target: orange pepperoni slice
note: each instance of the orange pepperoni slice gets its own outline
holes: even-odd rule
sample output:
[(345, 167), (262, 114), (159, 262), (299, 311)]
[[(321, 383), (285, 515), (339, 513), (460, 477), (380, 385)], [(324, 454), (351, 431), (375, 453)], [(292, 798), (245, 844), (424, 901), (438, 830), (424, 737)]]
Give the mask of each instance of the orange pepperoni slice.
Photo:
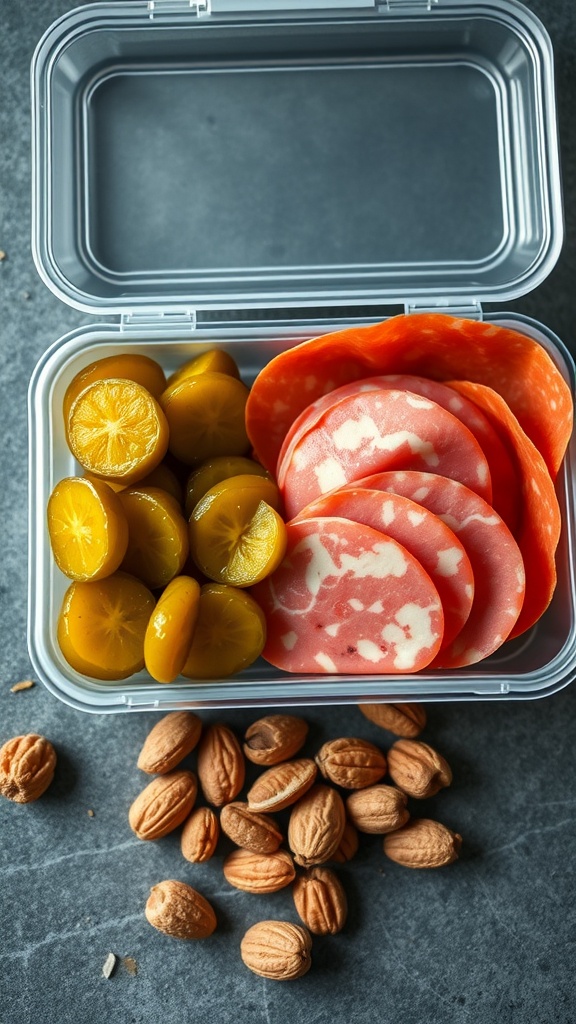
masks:
[(416, 374), (437, 380), (466, 379), (492, 387), (505, 399), (526, 433), (541, 452), (554, 479), (572, 431), (573, 407), (571, 390), (553, 360), (540, 343), (518, 331), (485, 322), (474, 321), (438, 313), (397, 316), (369, 327), (356, 327), (315, 338), (279, 354), (264, 367), (253, 384), (246, 408), (247, 431), (256, 456), (271, 472), (275, 471), (279, 451), (289, 428), (299, 414), (314, 400), (346, 383), (376, 374), (403, 373)]

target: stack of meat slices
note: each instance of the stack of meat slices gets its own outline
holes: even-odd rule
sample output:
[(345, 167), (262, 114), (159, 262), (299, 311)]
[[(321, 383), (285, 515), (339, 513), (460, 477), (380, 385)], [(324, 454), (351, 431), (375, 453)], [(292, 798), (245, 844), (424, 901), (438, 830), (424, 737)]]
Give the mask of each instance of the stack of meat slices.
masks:
[(555, 554), (562, 521), (553, 483), (572, 430), (572, 395), (547, 352), (532, 339), (504, 328), (432, 314), (417, 314), (312, 340), (282, 354), (266, 366), (254, 383), (247, 406), (247, 427), (256, 455), (276, 476), (285, 502), (289, 546), (281, 567), (252, 591), (267, 617), (268, 637), (263, 654), (275, 667), (295, 673), (376, 674), (456, 669), (479, 663), (509, 639), (529, 629), (548, 607), (556, 584)]

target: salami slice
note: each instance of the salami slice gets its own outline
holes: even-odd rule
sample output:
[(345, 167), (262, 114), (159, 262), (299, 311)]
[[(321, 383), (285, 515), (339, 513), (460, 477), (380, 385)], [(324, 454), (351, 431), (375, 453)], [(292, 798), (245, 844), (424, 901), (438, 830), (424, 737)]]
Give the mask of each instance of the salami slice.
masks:
[(462, 379), (486, 385), (502, 396), (519, 421), (523, 429), (542, 455), (553, 478), (557, 473), (571, 435), (573, 423), (573, 402), (569, 386), (545, 349), (533, 339), (515, 330), (486, 322), (455, 318), (441, 314), (418, 314), (414, 317), (398, 317), (388, 323), (387, 343), (406, 346), (410, 371), (439, 380)]
[(439, 596), (430, 578), (416, 559), (394, 540), (369, 527), (338, 518), (312, 518), (287, 524), (288, 541), (286, 557), (278, 569), (252, 590), (267, 619), (267, 638), (263, 656), (277, 668), (293, 673), (370, 674), (418, 672), (434, 658), (440, 646), (443, 633), (443, 613)]
[(473, 435), (457, 418), (429, 399), (398, 390), (376, 390), (350, 396), (327, 410), (317, 424), (295, 447), (281, 489), (288, 518), (292, 518), (307, 504), (319, 496), (368, 474), (400, 468), (431, 471), (460, 481), (490, 501), (492, 492), (488, 463)]
[(431, 510), (449, 525), (467, 550), (475, 577), (475, 594), (471, 612), (462, 630), (450, 644), (442, 650), (430, 667), (454, 669), (474, 664), (491, 654), (509, 637), (521, 611), (525, 588), (524, 564), (519, 548), (507, 527), (493, 509), (477, 495), (459, 483), (432, 474), (409, 472), (397, 472), (368, 477), (361, 485), (401, 494)]
[(300, 414), (289, 429), (279, 454), (276, 474), (279, 485), (283, 486), (286, 470), (296, 445), (320, 420), (324, 412), (337, 404), (343, 399), (367, 391), (385, 388), (409, 391), (428, 398), (450, 412), (470, 430), (480, 445), (488, 463), (492, 485), (492, 505), (514, 534), (519, 520), (520, 508), (520, 487), (513, 462), (504, 444), (488, 418), (475, 403), (445, 384), (429, 379), (407, 374), (377, 375), (349, 383), (318, 399)]
[(314, 517), (340, 517), (369, 526), (384, 533), (399, 543), (417, 559), (429, 575), (437, 589), (444, 612), (444, 632), (442, 647), (450, 643), (462, 628), (471, 610), (474, 592), (474, 579), (471, 564), (465, 549), (453, 532), (442, 520), (427, 509), (405, 497), (380, 491), (356, 488), (349, 484), (348, 488), (323, 496), (304, 508), (298, 515), (298, 520)]
[(555, 488), (543, 458), (522, 429), (518, 421), (502, 398), (490, 388), (469, 382), (453, 382), (453, 387), (479, 405), (502, 433), (514, 454), (522, 492), (522, 514), (516, 536), (524, 561), (526, 573), (526, 593), (521, 613), (510, 635), (515, 637), (530, 628), (546, 610), (553, 596), (557, 580), (555, 554), (561, 531), (561, 515)]
[(378, 344), (383, 324), (365, 327), (354, 327), (308, 340), (281, 353), (267, 363), (257, 376), (251, 388), (245, 411), (247, 432), (257, 458), (271, 473), (275, 474), (279, 451), (288, 429), (299, 413), (318, 397), (332, 391), (342, 385), (378, 372), (366, 352)]
[(465, 379), (490, 386), (504, 398), (526, 433), (542, 454), (554, 480), (572, 431), (573, 407), (570, 389), (548, 353), (537, 341), (517, 331), (486, 322), (474, 321), (438, 313), (420, 313), (394, 317), (375, 325), (348, 329), (309, 340), (278, 355), (263, 368), (252, 386), (246, 409), (247, 431), (258, 458), (271, 472), (275, 472), (279, 451), (289, 428), (301, 411), (318, 397), (346, 383), (376, 374), (410, 373), (438, 380)]

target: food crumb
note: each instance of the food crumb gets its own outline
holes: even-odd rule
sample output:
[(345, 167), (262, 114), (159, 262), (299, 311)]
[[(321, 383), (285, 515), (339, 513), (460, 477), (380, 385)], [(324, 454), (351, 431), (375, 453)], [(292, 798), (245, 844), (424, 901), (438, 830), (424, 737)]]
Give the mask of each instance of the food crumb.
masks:
[(30, 300), (31, 296), (30, 292), (26, 290), (22, 290), (20, 294), (22, 299), (26, 301)]
[(0, 261), (2, 261), (6, 259), (7, 258), (7, 254), (4, 250), (0, 249)]
[(107, 957), (102, 968), (102, 974), (106, 979), (110, 978), (115, 968), (117, 962), (117, 958), (114, 953), (110, 952)]
[(131, 976), (136, 976), (138, 971), (138, 966), (136, 960), (132, 957), (124, 957), (122, 960), (122, 965)]
[(95, 815), (95, 813), (93, 809), (88, 809), (87, 814), (90, 818), (93, 818)]
[(10, 692), (14, 693), (29, 689), (35, 686), (34, 680), (24, 680), (15, 684), (10, 688)]

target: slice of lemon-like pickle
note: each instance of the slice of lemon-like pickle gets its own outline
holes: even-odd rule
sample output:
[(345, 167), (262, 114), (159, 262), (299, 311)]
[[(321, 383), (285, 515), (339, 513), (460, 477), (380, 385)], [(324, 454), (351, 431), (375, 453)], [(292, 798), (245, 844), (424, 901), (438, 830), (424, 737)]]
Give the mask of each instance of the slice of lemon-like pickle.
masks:
[(169, 426), (169, 449), (176, 458), (186, 465), (194, 465), (208, 458), (223, 455), (245, 455), (250, 448), (245, 426), (245, 408), (249, 392), (243, 382), (230, 375), (215, 371), (207, 371), (194, 376), (189, 376), (167, 387), (161, 397), (160, 402)]
[(232, 456), (226, 455), (208, 459), (203, 462), (189, 474), (186, 486), (185, 513), (188, 519), (194, 508), (207, 491), (220, 482), (231, 477), (241, 475), (250, 475), (263, 476), (271, 479), (270, 474), (262, 465), (251, 459), (243, 456)]
[(211, 348), (187, 361), (168, 377), (167, 383), (168, 387), (181, 382), (187, 377), (194, 376), (207, 372), (217, 372), (227, 374), (240, 380), (240, 374), (237, 364), (231, 355), (223, 349), (217, 348)]
[(278, 508), (280, 501), (278, 489), (273, 481), (264, 477), (241, 475), (226, 479), (209, 490), (195, 507), (189, 520), (190, 551), (194, 561), (208, 579), (238, 587), (248, 587), (260, 581), (274, 571), (283, 559), (286, 547), (286, 527)]
[(102, 580), (72, 583), (65, 594), (58, 621), (57, 634), (59, 645), (66, 660), (78, 672), (89, 677), (104, 680), (121, 680), (144, 668), (144, 639), (147, 626), (155, 604), (154, 596), (141, 581), (119, 571)]
[(181, 575), (173, 579), (163, 591), (152, 614), (145, 634), (144, 647), (145, 667), (155, 680), (162, 683), (170, 683), (180, 674), (185, 663), (192, 641), (199, 610), (200, 586), (196, 580), (190, 577)]
[(144, 387), (134, 381), (113, 378), (92, 382), (77, 397), (71, 407), (68, 419), (68, 442), (72, 453), (83, 468), (99, 477), (124, 480), (129, 484), (143, 477), (158, 465), (167, 450), (168, 440), (168, 424), (158, 402)]
[(75, 375), (66, 390), (63, 402), (63, 411), (65, 424), (67, 424), (70, 410), (76, 398), (87, 386), (93, 382), (111, 378), (131, 380), (141, 385), (155, 397), (159, 398), (166, 386), (166, 377), (160, 365), (154, 359), (138, 353), (120, 353), (94, 361)]
[(116, 493), (105, 483), (96, 479), (91, 480), (81, 477), (69, 477), (60, 481), (54, 488), (48, 501), (47, 514), (49, 536), (55, 560), (61, 571), (71, 579), (82, 581), (102, 579), (118, 569), (124, 557), (128, 542), (128, 525), (122, 505)]
[(139, 578), (152, 589), (163, 587), (182, 571), (188, 554), (188, 529), (180, 507), (174, 497), (160, 488), (152, 487), (143, 488), (137, 485), (120, 492), (118, 496), (126, 514), (129, 536), (127, 549), (121, 567), (125, 571)]
[(225, 585), (210, 583), (203, 586), (200, 593), (199, 610), (192, 643), (181, 674), (194, 680), (226, 678), (246, 668), (256, 660), (262, 652), (266, 638), (266, 624), (264, 614), (255, 600), (245, 591)]

